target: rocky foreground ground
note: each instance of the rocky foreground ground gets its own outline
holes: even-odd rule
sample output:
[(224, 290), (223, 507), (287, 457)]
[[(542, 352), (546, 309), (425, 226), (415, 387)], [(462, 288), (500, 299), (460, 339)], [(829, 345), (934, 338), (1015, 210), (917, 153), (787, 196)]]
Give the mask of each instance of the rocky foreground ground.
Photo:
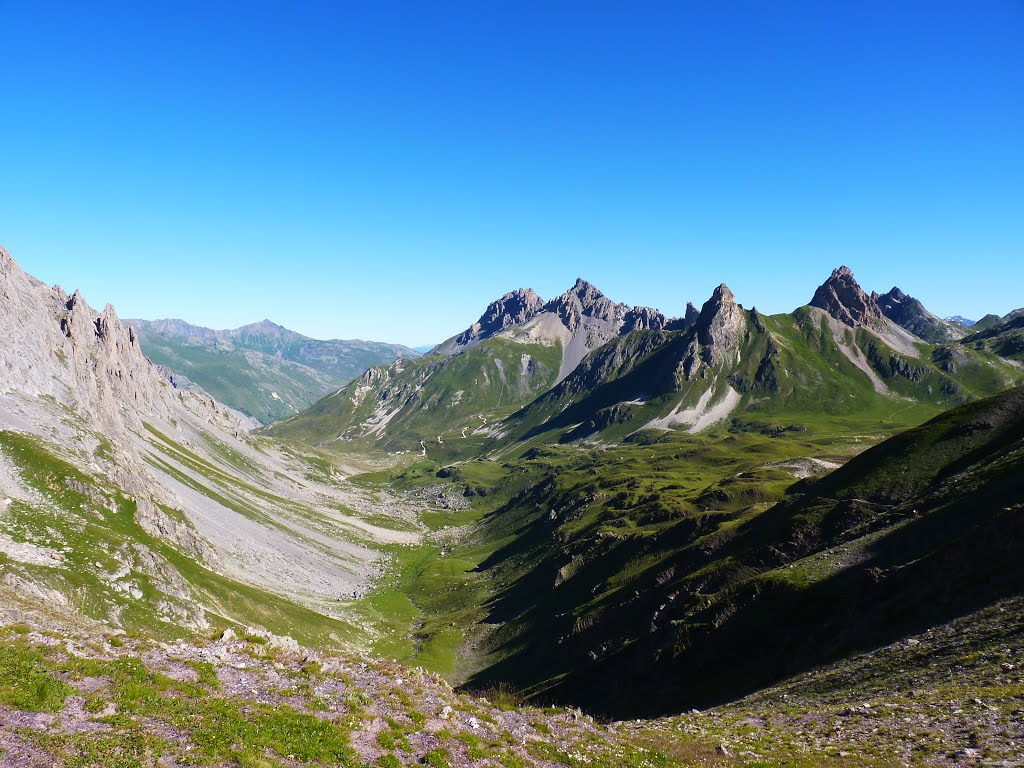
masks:
[(971, 618), (799, 678), (729, 706), (655, 721), (601, 723), (574, 709), (525, 707), (500, 691), (477, 697), (456, 691), (431, 673), (364, 656), (312, 652), (287, 639), (259, 631), (229, 632), (214, 641), (166, 644), (114, 635), (101, 637), (37, 631), (23, 624), (0, 629), (0, 764), (17, 767), (223, 765), (259, 768), (286, 766), (580, 766), (695, 766), (1024, 765), (1023, 599), (995, 605)]

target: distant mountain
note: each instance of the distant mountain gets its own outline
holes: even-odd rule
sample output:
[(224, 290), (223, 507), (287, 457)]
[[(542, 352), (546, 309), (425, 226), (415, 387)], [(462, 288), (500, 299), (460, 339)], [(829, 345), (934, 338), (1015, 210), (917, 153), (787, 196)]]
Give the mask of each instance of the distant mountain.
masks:
[(400, 345), (358, 340), (315, 340), (267, 320), (230, 330), (215, 330), (193, 325), (179, 319), (151, 320), (128, 320), (138, 331), (144, 352), (151, 360), (167, 369), (180, 385), (206, 391), (222, 402), (266, 423), (298, 413), (328, 393), (346, 384), (371, 366), (389, 363), (400, 357), (417, 357), (420, 353)]
[(984, 350), (1024, 364), (1024, 312), (1018, 310), (1007, 315), (1005, 320), (977, 331), (979, 324), (972, 328), (973, 333), (964, 339), (964, 344), (976, 350)]
[(965, 328), (969, 328), (975, 325), (977, 321), (966, 318), (958, 315), (955, 315), (944, 318), (947, 323), (955, 323), (965, 327)]
[(1024, 308), (1018, 308), (1002, 316), (994, 314), (987, 314), (975, 323), (972, 328), (972, 332), (984, 331), (990, 329), (1015, 318), (1024, 315)]

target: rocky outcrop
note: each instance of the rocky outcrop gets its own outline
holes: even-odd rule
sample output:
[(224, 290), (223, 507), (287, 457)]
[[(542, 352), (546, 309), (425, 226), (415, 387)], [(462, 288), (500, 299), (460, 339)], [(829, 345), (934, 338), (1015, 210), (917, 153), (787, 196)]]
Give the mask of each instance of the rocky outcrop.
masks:
[(451, 354), (469, 348), (490, 337), (508, 328), (528, 322), (544, 308), (544, 300), (531, 288), (521, 288), (510, 292), (488, 305), (478, 321), (461, 333), (447, 340), (431, 350), (431, 354)]
[(885, 317), (924, 340), (933, 343), (943, 343), (961, 338), (967, 333), (961, 325), (946, 322), (927, 310), (920, 301), (906, 294), (897, 287), (893, 287), (888, 293), (880, 295), (872, 292), (871, 297), (880, 308)]
[(855, 279), (852, 271), (847, 266), (842, 266), (832, 272), (831, 277), (816, 290), (809, 306), (820, 308), (837, 320), (852, 328), (863, 327), (876, 328), (880, 327), (883, 314), (879, 306), (860, 286)]
[(579, 277), (574, 286), (557, 298), (550, 301), (544, 306), (543, 311), (556, 314), (572, 334), (578, 329), (584, 317), (602, 321), (615, 325), (621, 326), (630, 310), (625, 304), (614, 303), (592, 284)]
[(746, 327), (746, 318), (743, 310), (736, 302), (732, 291), (723, 283), (716, 288), (711, 297), (703, 306), (694, 323), (690, 340), (677, 366), (676, 375), (688, 380), (692, 379), (703, 366), (715, 367), (738, 355), (738, 348)]
[(724, 283), (716, 288), (711, 298), (704, 304), (695, 324), (697, 337), (701, 345), (704, 361), (709, 365), (716, 365), (723, 361), (729, 352), (734, 350), (742, 335), (745, 325), (744, 315), (729, 288)]
[(692, 302), (688, 302), (687, 305), (684, 320), (685, 325), (688, 326), (695, 323), (699, 315), (699, 311)]

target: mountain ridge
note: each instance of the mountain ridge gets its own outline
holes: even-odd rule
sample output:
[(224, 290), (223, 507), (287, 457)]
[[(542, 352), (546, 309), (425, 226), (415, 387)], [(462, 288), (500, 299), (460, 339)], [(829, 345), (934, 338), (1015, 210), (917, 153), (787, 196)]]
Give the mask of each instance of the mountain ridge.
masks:
[[(809, 305), (787, 314), (769, 316), (742, 308), (724, 283), (690, 320), (670, 319), (657, 311), (615, 303), (582, 278), (557, 299), (543, 303), (531, 292), (530, 311), (500, 318), (502, 301), (490, 304), (484, 319), (453, 340), (467, 339), (484, 326), (495, 330), (491, 335), (477, 333), (470, 344), (452, 344), (434, 357), (430, 374), (422, 368), (371, 369), (358, 384), (339, 391), (307, 412), (272, 429), (273, 434), (318, 442), (330, 438), (335, 447), (351, 442), (451, 456), (480, 449), (485, 441), (497, 449), (509, 440), (530, 439), (558, 425), (551, 440), (622, 440), (642, 429), (703, 429), (747, 411), (783, 411), (796, 401), (809, 413), (835, 402), (839, 392), (862, 409), (883, 408), (886, 399), (905, 398), (936, 408), (996, 392), (1020, 378), (1014, 360), (1001, 358), (988, 349), (963, 347), (958, 331), (930, 343), (904, 326), (935, 330), (935, 316), (897, 289), (888, 298), (902, 297), (910, 313), (891, 320), (876, 299), (863, 290), (848, 267), (837, 269), (816, 289)], [(557, 376), (504, 397), (501, 411), (471, 408), (465, 394), (492, 377), (491, 369), (512, 366), (515, 347), (530, 360), (562, 352)], [(464, 378), (436, 390), (429, 382), (446, 369), (462, 369)], [(488, 351), (500, 344), (510, 358), (500, 362)], [(651, 334), (635, 344), (624, 341), (641, 333)], [(810, 394), (819, 388), (824, 400)], [(406, 381), (413, 369), (418, 379)], [(925, 327), (910, 321), (925, 319)]]
[(268, 319), (226, 330), (210, 329), (173, 318), (152, 321), (128, 320), (138, 330), (146, 354), (176, 377), (265, 423), (295, 414), (325, 395), (346, 384), (372, 365), (390, 362), (401, 357), (418, 357), (419, 353), (405, 346), (355, 339), (317, 340), (286, 328)]

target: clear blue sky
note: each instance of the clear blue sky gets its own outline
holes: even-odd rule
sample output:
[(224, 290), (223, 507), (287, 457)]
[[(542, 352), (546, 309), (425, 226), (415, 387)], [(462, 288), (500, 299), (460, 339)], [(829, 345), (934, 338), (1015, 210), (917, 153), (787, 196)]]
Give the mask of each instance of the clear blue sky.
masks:
[(870, 291), (898, 284), (940, 314), (980, 315), (1024, 306), (1024, 3), (1020, 0), (807, 2), (703, 0), (656, 2), (192, 2), (60, 3), (0, 0), (0, 239), (24, 267), (44, 280), (82, 289), (93, 305), (113, 302), (123, 316), (178, 317), (223, 328), (268, 317), (309, 335), (429, 343), (461, 330), (498, 294), (526, 284), (551, 297), (584, 275), (615, 299), (678, 313), (725, 280), (745, 305), (776, 313), (803, 304), (833, 267), (847, 262)]

